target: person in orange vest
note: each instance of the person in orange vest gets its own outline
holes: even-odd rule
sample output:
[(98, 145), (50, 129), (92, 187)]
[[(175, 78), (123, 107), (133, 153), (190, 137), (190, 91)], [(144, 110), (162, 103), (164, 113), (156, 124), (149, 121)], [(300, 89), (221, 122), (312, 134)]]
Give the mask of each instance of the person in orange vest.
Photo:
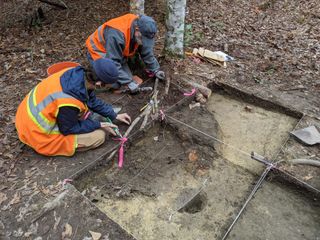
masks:
[[(72, 156), (76, 150), (83, 151), (95, 148), (104, 143), (106, 132), (116, 136), (115, 129), (117, 126), (112, 123), (97, 121), (89, 116), (92, 112), (96, 113), (112, 121), (116, 119), (130, 125), (131, 119), (127, 113), (120, 114), (116, 114), (111, 106), (96, 97), (94, 91), (95, 86), (97, 83), (93, 74), (80, 66), (78, 67), (68, 68), (53, 74), (42, 81), (31, 90), (20, 104), (17, 110), (15, 123), (18, 135), (20, 140), (31, 147), (38, 153), (49, 156), (61, 155), (66, 156)], [(119, 74), (116, 66), (110, 59), (100, 59), (94, 62), (93, 68), (99, 80), (98, 85), (110, 85), (116, 82)]]
[(155, 76), (161, 80), (165, 79), (165, 73), (161, 70), (158, 62), (154, 55), (153, 51), (155, 35), (157, 31), (157, 26), (155, 21), (150, 17), (143, 15), (140, 16), (132, 14), (128, 14), (112, 19), (99, 26), (97, 30), (87, 38), (86, 42), (87, 52), (88, 50), (87, 57), (91, 65), (98, 59), (105, 58), (113, 60), (117, 65), (119, 72), (118, 82), (112, 85), (112, 89), (119, 89), (123, 85), (127, 84), (132, 93), (136, 92), (139, 86), (133, 81), (130, 69), (127, 63), (127, 59), (138, 53), (146, 66), (146, 70), (149, 74), (149, 76)]

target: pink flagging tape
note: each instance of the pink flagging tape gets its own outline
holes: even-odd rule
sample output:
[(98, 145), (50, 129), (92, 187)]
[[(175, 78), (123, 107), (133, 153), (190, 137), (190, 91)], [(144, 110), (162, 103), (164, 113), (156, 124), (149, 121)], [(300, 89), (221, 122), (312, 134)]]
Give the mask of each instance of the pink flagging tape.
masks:
[(163, 110), (158, 111), (160, 112), (161, 121), (163, 121), (165, 119), (165, 115)]
[(155, 76), (155, 75), (152, 71), (146, 70), (144, 71), (146, 72), (148, 77), (150, 77), (150, 78)]
[(118, 157), (118, 167), (121, 168), (123, 164), (124, 158), (124, 145), (127, 141), (128, 139), (124, 137), (120, 138), (116, 138), (113, 140), (120, 141), (120, 145)]
[(195, 94), (196, 90), (194, 87), (190, 93), (185, 93), (182, 95), (187, 96), (193, 96)]
[(63, 187), (68, 183), (72, 182), (74, 180), (70, 179), (66, 178), (68, 179), (64, 179), (62, 182), (62, 187)]

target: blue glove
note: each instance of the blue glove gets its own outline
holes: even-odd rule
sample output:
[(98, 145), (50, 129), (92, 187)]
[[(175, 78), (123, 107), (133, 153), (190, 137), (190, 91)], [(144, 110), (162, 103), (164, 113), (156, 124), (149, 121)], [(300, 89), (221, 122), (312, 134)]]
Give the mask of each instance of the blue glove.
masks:
[(135, 82), (133, 81), (128, 84), (128, 88), (130, 89), (130, 93), (133, 94), (134, 94), (138, 93), (139, 87), (139, 85)]
[(164, 71), (160, 70), (159, 69), (156, 73), (155, 71), (155, 77), (161, 80), (164, 80), (165, 79), (165, 75)]

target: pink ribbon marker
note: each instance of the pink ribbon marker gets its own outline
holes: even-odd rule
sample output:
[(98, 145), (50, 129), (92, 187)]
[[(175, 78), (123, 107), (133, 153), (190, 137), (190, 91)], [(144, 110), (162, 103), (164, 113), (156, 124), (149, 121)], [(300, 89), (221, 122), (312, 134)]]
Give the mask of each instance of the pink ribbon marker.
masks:
[(68, 183), (72, 182), (74, 180), (70, 179), (66, 178), (68, 179), (64, 179), (62, 182), (62, 187), (63, 187)]
[(145, 71), (147, 74), (149, 78), (151, 78), (155, 76), (156, 75), (152, 72), (148, 70), (145, 70)]
[(187, 96), (193, 96), (195, 94), (196, 90), (194, 87), (190, 93), (185, 93), (182, 95)]
[(163, 121), (165, 119), (165, 115), (163, 111), (163, 110), (158, 111), (160, 112), (161, 121)]
[(128, 139), (124, 137), (121, 138), (118, 138), (113, 140), (120, 141), (120, 146), (118, 156), (119, 154), (118, 161), (118, 167), (121, 168), (123, 164), (124, 158), (124, 145)]

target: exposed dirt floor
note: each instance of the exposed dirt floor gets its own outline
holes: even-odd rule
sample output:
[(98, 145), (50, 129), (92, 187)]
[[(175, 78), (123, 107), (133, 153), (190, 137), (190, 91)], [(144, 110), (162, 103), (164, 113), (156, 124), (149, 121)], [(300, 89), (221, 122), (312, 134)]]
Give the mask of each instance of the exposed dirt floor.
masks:
[[(315, 0), (307, 1), (280, 1), (274, 0), (252, 1), (188, 1), (185, 41), (187, 51), (191, 52), (194, 47), (204, 47), (211, 50), (221, 50), (234, 57), (235, 61), (227, 64), (225, 68), (189, 57), (182, 59), (170, 59), (163, 56), (165, 5), (164, 1), (146, 1), (146, 13), (157, 20), (159, 28), (155, 52), (172, 83), (169, 94), (161, 103), (161, 108), (166, 109), (183, 99), (182, 91), (191, 90), (181, 80), (188, 79), (204, 85), (211, 84), (223, 86), (223, 90), (212, 87), (214, 93), (207, 103), (191, 109), (187, 103), (173, 107), (165, 123), (152, 125), (146, 133), (140, 133), (127, 144), (125, 165), (120, 171), (112, 162), (105, 165), (108, 154), (117, 148), (117, 142), (109, 140), (98, 149), (84, 153), (76, 153), (72, 158), (41, 156), (19, 142), (14, 127), (14, 116), (18, 105), (31, 88), (46, 77), (47, 66), (60, 61), (76, 61), (87, 67), (84, 41), (102, 22), (127, 12), (129, 8), (128, 1), (105, 1), (101, 3), (91, 0), (65, 0), (68, 10), (61, 10), (35, 0), (14, 1), (0, 2), (0, 186), (0, 239), (95, 239), (100, 234), (102, 239), (221, 239), (241, 208), (265, 167), (251, 159), (248, 153), (255, 151), (273, 161), (279, 161), (278, 167), (315, 188), (320, 189), (320, 169), (310, 166), (289, 164), (288, 160), (295, 158), (320, 159), (319, 145), (310, 147), (303, 146), (288, 134), (291, 130), (313, 125), (320, 129), (320, 2)], [(290, 181), (286, 184), (271, 176), (263, 184), (245, 210), (229, 235), (230, 239), (280, 239), (320, 239), (319, 196), (298, 187)], [(134, 118), (139, 114), (139, 110), (148, 100), (150, 94), (130, 95), (113, 95), (98, 92), (98, 96), (127, 112)], [(41, 22), (32, 18), (40, 5), (45, 17)], [(146, 86), (153, 86), (153, 81), (139, 72)], [(74, 179), (74, 185), (62, 185), (62, 181), (68, 178)], [(235, 97), (237, 90), (229, 90), (235, 88), (241, 90), (245, 95)], [(205, 134), (221, 139), (228, 145), (222, 144)], [(201, 131), (197, 131), (182, 124), (187, 124)], [(125, 126), (120, 125), (120, 130), (124, 132)], [(163, 82), (159, 90), (163, 92)]]
[[(240, 152), (233, 149), (221, 149), (221, 144), (178, 122), (178, 120), (234, 146), (236, 142), (242, 142), (241, 150), (245, 151), (247, 146), (253, 148), (267, 156), (277, 155), (279, 145), (284, 141), (285, 137), (281, 132), (295, 127), (296, 123), (294, 119), (276, 112), (263, 110), (253, 106), (255, 112), (246, 112), (244, 103), (216, 93), (210, 98), (216, 100), (204, 107), (189, 110), (188, 106), (180, 106), (178, 111), (166, 116), (172, 120), (161, 126), (154, 126), (147, 134), (136, 140), (127, 152), (126, 157), (128, 162), (126, 168), (120, 170), (115, 167), (99, 167), (76, 180), (76, 187), (100, 209), (137, 239), (220, 239), (233, 218), (245, 201), (253, 184), (256, 182), (264, 167), (245, 156), (239, 157)], [(319, 201), (308, 192), (304, 194), (296, 187), (283, 185), (278, 181), (274, 180), (266, 183), (257, 197), (250, 207), (250, 211), (243, 217), (245, 222), (229, 236), (238, 239), (247, 239), (247, 235), (253, 238), (270, 239), (284, 238), (289, 235), (291, 239), (300, 239), (304, 236), (311, 240), (319, 235)], [(229, 134), (225, 125), (229, 118), (240, 122), (235, 126), (247, 134)], [(264, 126), (263, 131), (266, 138), (259, 141), (251, 142), (258, 133), (254, 126), (260, 124)], [(199, 119), (190, 119), (190, 114), (198, 115)], [(265, 214), (269, 214), (269, 220), (262, 225), (265, 220)], [(287, 125), (271, 123), (280, 123), (284, 121)], [(235, 109), (244, 111), (239, 114)]]

